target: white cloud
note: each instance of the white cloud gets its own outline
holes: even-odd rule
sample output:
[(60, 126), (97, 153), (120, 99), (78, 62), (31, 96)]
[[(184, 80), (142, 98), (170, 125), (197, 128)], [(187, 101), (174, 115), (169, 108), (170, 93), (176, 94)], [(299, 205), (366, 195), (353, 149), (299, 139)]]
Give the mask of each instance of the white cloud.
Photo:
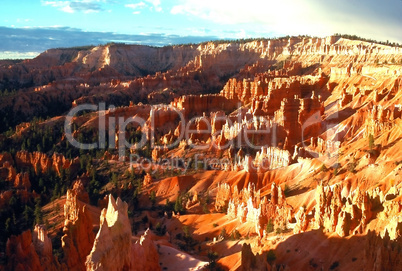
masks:
[(147, 2), (151, 4), (155, 10), (155, 11), (160, 12), (162, 11), (162, 9), (160, 0), (144, 0)]
[(5, 59), (30, 59), (34, 58), (40, 54), (40, 52), (27, 52), (9, 51), (2, 51), (4, 52), (0, 52), (0, 60)]
[(244, 29), (240, 29), (242, 30), (238, 30), (240, 31), (236, 33), (235, 36), (237, 39), (242, 39), (247, 38), (247, 35), (245, 30)]
[(50, 6), (62, 9), (67, 7), (68, 6), (69, 6), (71, 1), (42, 1), (42, 5), (46, 6)]
[[(160, 12), (162, 11), (162, 7), (159, 5), (161, 5), (160, 0), (144, 0), (145, 2), (134, 3), (130, 4), (125, 4), (125, 7), (130, 8), (135, 10), (138, 9), (142, 9), (148, 7), (151, 11), (156, 10), (154, 11)], [(134, 11), (133, 14), (138, 14), (141, 12), (137, 10), (138, 11)]]
[[(202, 1), (192, 0), (183, 1), (178, 5), (173, 6), (171, 10), (171, 14), (181, 14), (198, 17), (202, 19), (218, 23), (224, 25), (249, 24), (253, 24), (260, 28), (265, 28), (268, 26), (271, 28), (286, 28), (286, 30), (294, 32), (294, 28), (302, 27), (298, 24), (292, 24), (288, 23), (300, 18), (301, 12), (304, 12), (303, 7), (299, 1), (285, 0), (279, 1), (265, 0), (267, 1), (249, 0), (247, 2), (235, 0), (222, 0), (218, 1), (214, 0), (206, 0)], [(303, 17), (307, 17), (311, 14), (303, 14)]]
[(148, 5), (143, 2), (138, 2), (140, 3), (130, 4), (126, 4), (125, 7), (130, 8), (135, 10), (132, 13), (132, 14), (137, 15), (141, 13), (141, 11), (140, 10), (146, 7), (148, 7), (146, 6)]
[(74, 13), (74, 11), (71, 7), (70, 5), (67, 5), (63, 7), (62, 6), (61, 10), (67, 13)]
[(214, 0), (206, 0), (202, 1), (194, 0), (189, 0), (187, 1), (181, 1), (181, 4), (173, 6), (171, 10), (171, 14), (183, 14), (192, 15), (217, 22), (227, 24), (232, 24), (250, 22), (257, 22), (263, 20), (271, 20), (276, 14), (281, 13), (280, 8), (281, 5), (286, 5), (281, 1), (276, 1), (272, 3), (270, 0), (263, 2), (252, 0), (247, 1), (247, 5), (243, 0), (242, 2), (234, 0), (233, 1), (227, 0), (222, 0), (218, 1)]
[[(373, 0), (368, 0), (367, 5), (362, 6), (347, 0), (341, 0), (332, 2), (312, 0), (303, 1), (293, 0), (263, 0), (265, 1), (255, 0), (242, 1), (236, 0), (179, 0), (179, 2), (171, 8), (170, 13), (175, 15), (180, 14), (198, 18), (218, 24), (220, 28), (224, 27), (230, 29), (237, 27), (246, 31), (246, 33), (252, 32), (271, 33), (274, 35), (293, 35), (306, 34), (320, 36), (324, 36), (333, 34), (337, 32), (355, 34), (370, 38), (384, 39), (385, 36), (394, 36), (393, 32), (400, 27), (394, 23), (387, 21), (389, 16), (376, 17), (380, 9), (384, 9), (383, 14), (390, 13), (391, 8), (381, 8), (381, 3)], [(394, 5), (394, 10), (402, 6), (402, 2), (397, 0), (392, 0)]]
[(132, 4), (126, 4), (125, 7), (133, 9), (142, 8), (143, 8), (147, 5), (143, 2), (138, 2), (140, 3)]
[(51, 6), (57, 8), (62, 11), (68, 13), (73, 13), (77, 11), (80, 11), (86, 13), (95, 13), (104, 10), (99, 2), (106, 2), (103, 0), (87, 0), (65, 1), (44, 1), (42, 0), (41, 3), (45, 6)]
[[(113, 41), (118, 42), (122, 42), (134, 44), (145, 44), (155, 46), (160, 46), (169, 44), (196, 43), (208, 40), (218, 39), (216, 36), (189, 36), (169, 35), (165, 33), (156, 33), (152, 32), (148, 33), (132, 34), (121, 34), (109, 32), (97, 32), (85, 31), (81, 29), (66, 27), (61, 27), (56, 25), (52, 27), (32, 27), (27, 29), (23, 28), (0, 27), (0, 38), (3, 42), (0, 43), (0, 59), (1, 57), (1, 52), (10, 51), (14, 51), (22, 53), (31, 52), (41, 52), (51, 48), (78, 46), (94, 44), (102, 44)], [(14, 58), (11, 54), (4, 58)]]

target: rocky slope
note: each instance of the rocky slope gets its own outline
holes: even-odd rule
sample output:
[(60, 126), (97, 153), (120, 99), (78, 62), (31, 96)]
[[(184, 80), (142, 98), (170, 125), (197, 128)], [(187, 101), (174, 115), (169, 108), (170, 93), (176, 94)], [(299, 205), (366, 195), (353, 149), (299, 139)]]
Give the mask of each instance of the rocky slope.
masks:
[[(230, 270), (399, 270), (402, 226), (402, 159), (402, 48), (333, 36), (325, 38), (296, 37), (246, 42), (211, 43), (156, 48), (141, 46), (108, 45), (84, 49), (49, 50), (35, 59), (14, 64), (0, 65), (0, 89), (18, 88), (16, 92), (4, 95), (0, 102), (0, 117), (9, 131), (1, 136), (0, 173), (1, 183), (0, 205), (8, 239), (1, 265), (7, 268), (35, 268), (79, 270), (157, 270), (174, 267), (174, 260), (184, 269), (220, 266)], [(66, 111), (81, 104), (100, 102), (117, 106), (75, 116), (72, 120), (74, 138), (88, 143), (99, 138), (103, 118), (107, 127), (112, 127), (106, 135), (105, 148), (83, 151), (69, 145), (63, 126)], [(40, 199), (46, 202), (46, 216), (55, 225), (29, 226), (18, 232), (9, 228), (13, 221), (34, 222), (25, 218), (35, 212), (35, 223), (40, 220)], [(134, 116), (141, 118), (144, 123), (131, 123), (121, 132), (113, 125)], [(117, 149), (125, 143), (120, 136), (132, 143), (139, 143), (141, 138), (150, 141), (138, 150), (134, 145), (121, 152)], [(17, 213), (10, 210), (21, 203), (29, 206)], [(48, 116), (53, 118), (26, 123), (35, 116)], [(64, 213), (54, 206), (64, 204)], [(130, 153), (136, 158), (129, 160)]]

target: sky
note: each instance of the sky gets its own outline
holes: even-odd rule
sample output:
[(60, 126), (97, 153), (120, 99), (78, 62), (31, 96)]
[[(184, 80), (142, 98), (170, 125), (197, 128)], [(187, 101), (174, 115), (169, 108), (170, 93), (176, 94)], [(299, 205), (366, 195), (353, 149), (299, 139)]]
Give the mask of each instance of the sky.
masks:
[(104, 44), (108, 42), (118, 42), (144, 44), (158, 46), (182, 43), (196, 43), (216, 39), (232, 39), (258, 37), (276, 37), (290, 35), (308, 35), (324, 37), (337, 33), (357, 35), (365, 38), (402, 43), (402, 0), (262, 0), (175, 0), (85, 0), (63, 1), (28, 0), (1, 0), (0, 5), (0, 58), (18, 58), (33, 57), (49, 48)]

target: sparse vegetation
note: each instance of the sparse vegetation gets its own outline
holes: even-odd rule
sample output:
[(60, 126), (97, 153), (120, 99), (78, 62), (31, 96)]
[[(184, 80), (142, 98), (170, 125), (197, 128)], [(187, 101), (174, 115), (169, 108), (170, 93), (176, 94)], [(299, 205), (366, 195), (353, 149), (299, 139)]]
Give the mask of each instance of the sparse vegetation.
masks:
[(283, 232), (281, 228), (279, 227), (278, 226), (275, 230), (276, 235), (277, 234), (281, 234)]
[(236, 229), (237, 230), (232, 231), (231, 238), (233, 240), (238, 240), (242, 237), (241, 236), (240, 232)]
[(181, 250), (188, 251), (193, 251), (196, 245), (197, 246), (199, 244), (197, 240), (196, 240), (191, 236), (190, 229), (187, 225), (184, 225), (182, 229), (183, 233), (183, 235), (179, 234), (175, 237), (181, 242), (178, 242), (178, 245)]
[(164, 225), (162, 226), (160, 222), (158, 222), (155, 227), (155, 233), (160, 236), (164, 236), (166, 234), (167, 230), (166, 225)]
[(370, 133), (368, 140), (369, 147), (370, 151), (372, 151), (375, 145), (374, 140), (374, 136), (371, 134)]
[(143, 219), (141, 219), (143, 224), (146, 225), (148, 222), (148, 216), (146, 215), (141, 218)]
[(202, 206), (203, 211), (205, 214), (209, 213), (209, 211), (207, 203), (204, 202)]
[(335, 33), (334, 36), (338, 36), (347, 39), (354, 40), (358, 40), (367, 42), (374, 43), (391, 46), (397, 47), (401, 47), (402, 45), (398, 44), (400, 43), (393, 42), (389, 42), (389, 40), (385, 41), (376, 41), (378, 40), (364, 38), (356, 35), (352, 35), (346, 34)]
[(339, 261), (336, 261), (332, 263), (330, 267), (330, 270), (333, 270), (337, 268), (338, 266), (339, 268)]
[(150, 195), (149, 196), (150, 202), (151, 200), (152, 208), (156, 207), (155, 206), (156, 200), (156, 193), (155, 191), (151, 191)]
[(348, 163), (347, 166), (348, 171), (352, 173), (355, 173), (356, 171), (357, 162), (354, 160), (353, 161)]
[(225, 270), (220, 266), (218, 265), (217, 260), (219, 257), (218, 253), (213, 251), (209, 250), (207, 255), (208, 257), (208, 261), (209, 263), (207, 267), (208, 270), (219, 271)]
[(183, 214), (185, 212), (184, 203), (183, 201), (185, 197), (185, 194), (181, 193), (179, 193), (178, 197), (176, 199), (174, 206), (174, 211), (177, 213)]
[(43, 224), (43, 214), (41, 208), (41, 201), (39, 196), (35, 201), (36, 202), (35, 207), (34, 213), (35, 219), (35, 223), (38, 224)]
[(221, 238), (225, 239), (227, 236), (226, 228), (222, 228), (220, 233), (219, 236)]
[(291, 192), (290, 188), (286, 183), (283, 191), (285, 196), (288, 197), (290, 194), (290, 190)]
[(273, 232), (274, 230), (274, 225), (272, 219), (269, 219), (267, 224), (266, 227), (266, 232), (269, 233)]
[(338, 167), (335, 167), (333, 172), (334, 176), (337, 176), (338, 174)]
[(275, 261), (276, 259), (276, 255), (274, 250), (272, 249), (268, 251), (267, 254), (266, 258), (268, 263), (272, 265)]

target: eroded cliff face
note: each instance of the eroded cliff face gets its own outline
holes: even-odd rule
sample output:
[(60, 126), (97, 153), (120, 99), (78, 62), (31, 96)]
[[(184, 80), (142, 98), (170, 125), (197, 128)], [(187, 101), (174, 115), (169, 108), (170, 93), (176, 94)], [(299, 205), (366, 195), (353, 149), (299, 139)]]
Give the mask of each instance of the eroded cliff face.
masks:
[(250, 270), (275, 270), (277, 269), (272, 269), (271, 265), (266, 261), (266, 255), (258, 255), (260, 254), (255, 255), (252, 251), (251, 246), (247, 244), (242, 245), (241, 256), (241, 265), (240, 270), (245, 270), (243, 271)]
[(366, 243), (364, 247), (365, 260), (364, 265), (364, 270), (397, 270), (402, 268), (402, 264), (400, 256), (401, 250), (401, 246), (402, 242), (400, 237), (395, 240), (391, 241), (387, 234), (383, 238), (375, 234), (375, 232), (369, 232), (368, 234)]
[(280, 187), (277, 187), (275, 183), (272, 183), (270, 197), (261, 197), (261, 190), (256, 191), (254, 185), (250, 184), (248, 187), (238, 191), (237, 186), (234, 186), (233, 191), (228, 184), (222, 184), (218, 186), (215, 204), (215, 208), (218, 210), (227, 209), (227, 214), (230, 219), (237, 220), (239, 224), (247, 223), (254, 228), (254, 232), (261, 238), (267, 234), (266, 230), (269, 223), (272, 228), (272, 232), (276, 228), (285, 229), (288, 222), (290, 221), (292, 212), (292, 207), (286, 203), (285, 197)]
[(131, 253), (131, 227), (128, 219), (127, 208), (127, 203), (123, 202), (120, 198), (114, 199), (110, 194), (107, 209), (103, 209), (100, 218), (100, 227), (95, 239), (92, 249), (86, 261), (86, 266), (87, 270), (128, 270), (132, 269), (130, 251)]
[[(401, 220), (399, 216), (402, 210), (399, 198), (401, 193), (399, 189), (392, 186), (384, 196), (384, 192), (377, 188), (372, 190), (363, 191), (358, 187), (352, 191), (348, 185), (343, 186), (338, 184), (326, 187), (321, 184), (316, 188), (315, 197), (316, 204), (314, 212), (313, 228), (321, 228), (328, 232), (335, 232), (341, 237), (365, 233), (371, 220), (377, 218), (379, 227), (377, 227), (377, 233), (383, 236), (387, 235), (391, 240), (395, 240), (401, 236)], [(301, 209), (296, 216), (297, 223), (296, 224), (297, 228), (306, 228), (305, 212)]]
[(108, 208), (102, 210), (100, 221), (100, 227), (96, 238), (93, 232), (93, 224), (88, 205), (80, 200), (84, 193), (81, 188), (82, 184), (78, 182), (73, 189), (67, 191), (66, 199), (64, 207), (64, 214), (65, 220), (61, 240), (62, 258), (54, 257), (52, 249), (52, 242), (48, 235), (44, 225), (36, 225), (33, 231), (28, 230), (17, 236), (11, 236), (7, 242), (7, 269), (12, 270), (160, 270), (159, 257), (154, 234), (148, 229), (137, 241), (132, 239), (131, 228), (127, 213), (127, 204), (119, 198), (115, 201), (111, 194), (108, 198)]
[[(16, 193), (21, 199), (23, 203), (27, 203), (30, 200), (37, 197), (37, 193), (33, 191), (30, 179), (29, 171), (33, 171), (37, 175), (54, 170), (59, 176), (62, 170), (70, 170), (74, 171), (78, 168), (79, 160), (78, 159), (66, 159), (63, 155), (55, 153), (50, 157), (44, 153), (38, 152), (18, 151), (13, 159), (10, 153), (4, 153), (0, 155), (0, 178), (6, 181), (8, 185), (14, 189)], [(13, 194), (13, 191), (10, 190), (0, 191), (0, 207), (6, 204)]]
[(87, 270), (160, 270), (159, 257), (156, 247), (151, 238), (151, 234), (148, 229), (141, 237), (140, 240), (134, 243), (131, 237), (131, 226), (128, 218), (127, 209), (128, 205), (119, 198), (115, 201), (113, 196), (109, 195), (108, 208), (102, 210), (100, 221), (100, 227), (95, 239), (91, 252), (88, 256), (85, 264)]
[(32, 234), (29, 229), (18, 236), (11, 236), (7, 243), (7, 251), (9, 260), (7, 268), (11, 270), (13, 269), (24, 270), (44, 270), (40, 263), (39, 257), (32, 242)]
[(33, 244), (38, 255), (41, 265), (42, 266), (44, 270), (57, 270), (59, 266), (58, 262), (54, 259), (52, 248), (52, 244), (51, 240), (48, 236), (47, 232), (44, 226), (42, 225), (35, 225), (34, 232), (33, 230), (32, 236)]
[[(402, 230), (401, 180), (402, 128), (402, 48), (335, 37), (299, 38), (254, 41), (245, 43), (215, 43), (157, 48), (118, 45), (93, 47), (85, 50), (50, 50), (35, 59), (0, 69), (0, 90), (4, 85), (28, 87), (0, 101), (0, 110), (13, 112), (17, 115), (28, 116), (45, 113), (50, 104), (64, 112), (82, 104), (103, 102), (117, 107), (74, 117), (75, 137), (85, 134), (96, 138), (102, 116), (107, 127), (121, 118), (140, 117), (143, 122), (129, 125), (124, 136), (143, 134), (147, 140), (154, 139), (158, 147), (126, 150), (142, 157), (128, 165), (128, 157), (119, 158), (116, 149), (123, 144), (116, 127), (110, 136), (114, 146), (89, 163), (99, 172), (117, 170), (118, 184), (102, 186), (102, 192), (132, 197), (142, 208), (137, 209), (118, 198), (107, 196), (98, 202), (98, 207), (107, 207), (101, 212), (98, 234), (94, 236), (88, 195), (84, 188), (96, 186), (96, 176), (91, 184), (89, 171), (83, 174), (68, 191), (64, 208), (65, 216), (62, 241), (64, 257), (56, 261), (51, 254), (52, 249), (43, 227), (36, 227), (32, 237), (30, 231), (10, 238), (7, 247), (10, 268), (16, 267), (29, 270), (26, 266), (83, 270), (160, 270), (159, 257), (161, 244), (175, 247), (193, 241), (189, 236), (191, 231), (200, 246), (184, 247), (204, 261), (210, 248), (223, 254), (220, 260), (229, 268), (278, 270), (307, 269), (342, 269), (390, 270), (399, 268), (400, 241)], [(24, 203), (37, 196), (31, 189), (37, 184), (26, 171), (31, 170), (37, 175), (52, 170), (61, 175), (64, 168), (74, 171), (79, 166), (79, 159), (67, 159), (53, 150), (46, 153), (21, 151), (0, 154), (0, 177), (11, 190), (0, 192), (0, 207), (5, 207), (14, 195), (20, 195)], [(21, 138), (28, 134), (31, 124), (24, 122), (15, 127), (16, 132), (10, 140)], [(41, 122), (43, 126), (65, 121), (61, 118)], [(176, 157), (186, 160), (180, 164), (166, 165)], [(163, 218), (159, 217), (159, 205), (166, 202)], [(143, 163), (148, 164), (146, 175), (138, 170)], [(143, 216), (128, 217), (128, 209)], [(147, 230), (141, 234), (151, 224), (158, 236)], [(325, 256), (320, 252), (323, 247), (332, 251)], [(224, 237), (226, 230), (232, 234), (230, 240)], [(65, 133), (56, 147), (65, 143)], [(172, 215), (172, 209), (180, 210), (180, 215)], [(188, 227), (186, 235), (179, 230)], [(225, 230), (220, 236), (218, 230)]]
[[(108, 45), (96, 47), (85, 50), (49, 50), (36, 58), (0, 70), (0, 76), (7, 85), (0, 85), (0, 89), (17, 89), (21, 87), (32, 87), (32, 92), (21, 92), (14, 102), (10, 99), (6, 99), (0, 104), (0, 108), (11, 106), (15, 112), (34, 115), (37, 109), (45, 110), (50, 105), (40, 97), (45, 96), (51, 100), (67, 107), (71, 106), (72, 101), (76, 104), (102, 101), (113, 102), (130, 99), (137, 102), (145, 100), (155, 103), (162, 102), (186, 94), (206, 93), (205, 91), (219, 91), (225, 84), (225, 77), (239, 73), (239, 79), (231, 79), (223, 90), (224, 96), (230, 99), (239, 99), (247, 103), (257, 96), (269, 94), (271, 102), (266, 99), (265, 103), (272, 103), (276, 99), (280, 99), (280, 94), (270, 94), (278, 86), (283, 88), (285, 85), (270, 82), (283, 78), (299, 75), (303, 68), (310, 67), (317, 63), (322, 63), (323, 71), (327, 75), (331, 74), (331, 78), (341, 78), (345, 76), (382, 72), (379, 67), (368, 67), (368, 63), (373, 66), (377, 63), (399, 63), (401, 49), (372, 43), (352, 41), (337, 37), (329, 37), (325, 39), (296, 38), (265, 41), (254, 41), (243, 44), (233, 43), (216, 44), (211, 42), (197, 46), (191, 45), (156, 48), (141, 46)], [(294, 92), (301, 87), (302, 94), (308, 91), (307, 85), (314, 86), (313, 82), (307, 83), (302, 81), (294, 83), (289, 85)], [(259, 74), (253, 73), (272, 69), (274, 64), (284, 68)], [(389, 75), (400, 75), (400, 70), (387, 71)], [(319, 85), (326, 82), (320, 79), (315, 83)], [(109, 97), (113, 91), (113, 101)], [(320, 76), (316, 70), (314, 76)]]
[(76, 184), (73, 190), (67, 190), (66, 201), (64, 208), (64, 216), (65, 218), (63, 232), (64, 234), (61, 239), (62, 247), (64, 253), (64, 257), (62, 260), (66, 265), (68, 270), (86, 270), (85, 266), (86, 258), (90, 252), (94, 241), (93, 224), (92, 219), (89, 213), (88, 208), (81, 200), (85, 200), (88, 196), (82, 196), (83, 193), (79, 184)]
[(63, 155), (55, 153), (50, 158), (46, 153), (36, 152), (18, 151), (13, 159), (10, 153), (4, 153), (0, 155), (0, 176), (1, 180), (5, 180), (6, 187), (9, 190), (2, 188), (0, 195), (0, 207), (4, 207), (14, 195), (20, 199), (21, 203), (25, 204), (38, 197), (38, 193), (33, 189), (39, 185), (37, 183), (32, 185), (29, 172), (35, 172), (37, 175), (53, 170), (58, 174), (60, 174), (61, 169), (76, 170), (78, 166), (78, 159), (74, 160), (66, 159)]
[(132, 244), (131, 256), (132, 264), (132, 268), (129, 270), (134, 270), (139, 271), (144, 270), (149, 271), (156, 270), (161, 270), (161, 267), (159, 263), (159, 255), (157, 250), (157, 246), (154, 243), (151, 230), (147, 229), (144, 233), (139, 240)]
[(72, 160), (67, 159), (61, 154), (54, 153), (52, 157), (48, 157), (45, 153), (35, 152), (31, 153), (27, 151), (18, 151), (15, 157), (16, 165), (23, 168), (26, 167), (31, 167), (36, 171), (40, 171), (43, 173), (48, 171), (51, 169), (55, 171), (56, 173), (60, 174), (61, 169), (67, 169), (74, 170), (74, 166), (76, 169), (78, 164), (78, 159)]
[(372, 217), (372, 206), (375, 204), (374, 199), (370, 199), (367, 193), (360, 192), (360, 189), (349, 193), (346, 187), (342, 188), (339, 184), (332, 187), (324, 187), (321, 185), (317, 187), (316, 194), (316, 200), (317, 204), (315, 208), (315, 227), (322, 227), (330, 232), (336, 232), (339, 236), (344, 237), (352, 233), (354, 234), (363, 233), (367, 224)]
[(43, 226), (36, 225), (33, 231), (28, 230), (17, 236), (11, 236), (7, 242), (7, 254), (8, 258), (7, 269), (10, 270), (57, 270), (59, 265), (55, 260), (52, 253), (52, 245), (51, 241), (47, 235), (47, 233)]

